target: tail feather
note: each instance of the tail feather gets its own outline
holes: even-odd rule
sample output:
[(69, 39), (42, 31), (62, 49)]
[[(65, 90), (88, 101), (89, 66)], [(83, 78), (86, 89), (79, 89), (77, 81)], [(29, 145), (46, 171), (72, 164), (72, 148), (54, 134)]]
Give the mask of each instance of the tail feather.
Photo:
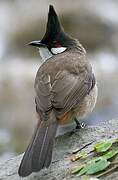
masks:
[[(45, 167), (49, 167), (50, 163), (51, 163), (52, 155), (53, 143), (57, 128), (57, 122), (55, 117), (55, 121), (53, 118), (52, 122), (51, 119), (48, 120), (52, 123), (48, 123), (48, 126), (46, 121), (40, 121), (37, 126), (33, 137), (31, 142), (26, 151), (20, 165), (19, 170), (18, 172), (21, 177), (25, 177), (29, 175), (33, 172), (35, 172), (39, 171), (43, 168)], [(54, 116), (52, 117), (54, 118)]]
[(42, 123), (39, 129), (38, 130), (36, 138), (35, 136), (35, 141), (33, 142), (35, 142), (32, 147), (32, 163), (31, 161), (32, 165), (32, 171), (38, 171), (39, 165), (38, 166), (39, 162), (39, 158), (41, 153), (42, 146), (45, 140), (45, 135), (48, 127), (44, 126), (43, 128), (43, 124), (46, 122), (40, 122)]
[(32, 157), (31, 152), (32, 154), (32, 149), (35, 139), (36, 135), (38, 134), (38, 130), (40, 126), (39, 121), (38, 123), (35, 130), (31, 140), (31, 142), (27, 148), (26, 152), (25, 152), (18, 171), (19, 176), (20, 176), (24, 177), (29, 175), (30, 173), (31, 175), (32, 170), (31, 172), (32, 166)]
[(52, 141), (49, 146), (50, 146), (48, 150), (47, 157), (45, 161), (44, 167), (48, 168), (51, 162), (52, 158), (52, 153), (53, 145), (53, 141)]

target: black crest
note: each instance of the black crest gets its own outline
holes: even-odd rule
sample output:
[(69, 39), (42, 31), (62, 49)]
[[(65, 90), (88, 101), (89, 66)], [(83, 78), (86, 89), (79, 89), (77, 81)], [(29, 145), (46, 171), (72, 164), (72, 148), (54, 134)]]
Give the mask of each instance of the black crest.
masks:
[(46, 32), (44, 36), (41, 41), (33, 41), (28, 44), (34, 46), (38, 47), (47, 46), (50, 50), (52, 46), (53, 48), (55, 43), (61, 44), (60, 45), (65, 47), (69, 47), (74, 45), (74, 46), (76, 45), (76, 41), (67, 34), (65, 33), (63, 28), (55, 11), (53, 6), (51, 4), (49, 7), (48, 18), (46, 30)]
[(62, 27), (57, 15), (55, 11), (53, 6), (51, 4), (49, 7), (48, 19), (47, 23), (46, 32), (42, 40), (41, 41), (42, 43), (46, 43), (47, 44), (48, 42), (52, 42), (54, 39), (54, 41), (59, 38), (60, 34), (64, 34), (64, 32), (63, 27)]

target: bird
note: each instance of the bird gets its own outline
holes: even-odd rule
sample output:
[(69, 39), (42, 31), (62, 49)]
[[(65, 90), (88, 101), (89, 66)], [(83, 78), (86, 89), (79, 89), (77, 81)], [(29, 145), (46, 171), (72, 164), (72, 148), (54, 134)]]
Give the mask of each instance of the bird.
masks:
[(37, 125), (31, 140), (28, 147), (25, 152), (20, 165), (18, 172), (19, 176), (24, 177), (29, 176), (33, 172), (37, 172), (44, 168), (48, 168), (50, 166), (52, 158), (53, 146), (57, 130), (60, 125), (68, 124), (75, 121), (79, 127), (79, 120), (85, 118), (91, 113), (95, 106), (97, 97), (97, 85), (93, 69), (89, 61), (86, 56), (86, 52), (84, 48), (77, 39), (73, 38), (65, 32), (63, 27), (55, 10), (53, 5), (49, 5), (48, 19), (47, 22), (46, 31), (42, 39), (42, 40), (33, 41), (28, 44), (34, 46), (39, 49), (40, 57), (41, 55), (42, 62), (41, 66), (40, 66), (36, 75), (34, 89), (35, 87), (35, 97), (36, 111), (38, 119)]

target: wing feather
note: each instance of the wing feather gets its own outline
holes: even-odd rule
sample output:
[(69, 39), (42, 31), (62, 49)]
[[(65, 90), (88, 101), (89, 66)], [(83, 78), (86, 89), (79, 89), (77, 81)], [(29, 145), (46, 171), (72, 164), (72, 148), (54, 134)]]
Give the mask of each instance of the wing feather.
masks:
[(46, 74), (39, 78), (39, 80), (36, 87), (35, 86), (36, 92), (36, 103), (39, 109), (44, 112), (48, 112), (49, 110), (53, 108), (55, 111), (57, 117), (62, 115), (66, 112), (67, 112), (76, 107), (78, 107), (81, 102), (86, 95), (89, 94), (90, 90), (94, 87), (95, 83), (95, 78), (91, 70), (87, 71), (84, 71), (78, 74), (70, 73), (68, 71), (64, 70), (65, 71), (59, 71), (55, 77), (53, 82), (51, 85), (51, 79), (50, 75), (46, 75)]
[(66, 112), (70, 111), (71, 109), (76, 107), (79, 106), (79, 105), (85, 96), (90, 92), (91, 88), (93, 88), (94, 87), (93, 82), (95, 83), (94, 79), (95, 79), (93, 74), (92, 73), (84, 72), (78, 76), (74, 74), (70, 74), (67, 72), (62, 72), (60, 75), (61, 78), (59, 78), (59, 74), (58, 73), (58, 78), (52, 87), (52, 91), (53, 95), (52, 103), (56, 110), (56, 114), (58, 115), (62, 115)]

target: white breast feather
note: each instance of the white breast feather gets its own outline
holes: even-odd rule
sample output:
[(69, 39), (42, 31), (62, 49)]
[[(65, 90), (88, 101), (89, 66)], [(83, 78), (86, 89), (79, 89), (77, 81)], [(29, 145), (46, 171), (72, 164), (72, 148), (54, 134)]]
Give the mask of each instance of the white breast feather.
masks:
[(40, 49), (39, 47), (39, 52), (42, 60), (43, 62), (52, 57), (53, 56), (51, 52), (49, 51), (47, 47), (41, 47)]
[[(49, 50), (47, 47), (41, 47), (41, 48), (39, 48), (39, 52), (42, 60), (42, 62), (45, 62), (47, 59), (51, 58), (53, 55), (59, 54), (65, 51), (67, 48), (66, 47), (51, 48), (51, 52)], [(51, 53), (52, 52), (52, 53)]]

